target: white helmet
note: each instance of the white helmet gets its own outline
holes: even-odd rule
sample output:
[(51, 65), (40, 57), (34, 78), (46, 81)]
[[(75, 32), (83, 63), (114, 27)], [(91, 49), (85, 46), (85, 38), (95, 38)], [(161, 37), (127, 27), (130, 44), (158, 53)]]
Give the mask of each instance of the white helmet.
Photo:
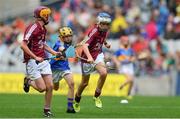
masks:
[(102, 12), (98, 14), (97, 19), (97, 24), (102, 23), (111, 23), (111, 18), (109, 14), (104, 12)]

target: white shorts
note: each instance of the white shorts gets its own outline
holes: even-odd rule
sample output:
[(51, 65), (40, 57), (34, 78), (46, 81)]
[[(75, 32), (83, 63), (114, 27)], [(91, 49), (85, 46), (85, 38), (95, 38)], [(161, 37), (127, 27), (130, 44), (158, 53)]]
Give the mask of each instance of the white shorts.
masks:
[(52, 71), (53, 83), (58, 83), (66, 74), (70, 74), (73, 73), (69, 70), (62, 71), (58, 70), (54, 70)]
[(95, 67), (98, 63), (102, 62), (100, 63), (105, 63), (104, 60), (104, 54), (102, 53), (100, 53), (97, 57), (93, 64), (87, 63), (81, 63), (82, 74), (84, 75), (88, 75), (94, 72), (95, 71)]
[(119, 69), (119, 73), (124, 74), (134, 75), (134, 68), (133, 63), (128, 63), (130, 64), (121, 64)]
[(26, 74), (31, 80), (35, 80), (42, 77), (41, 74), (52, 74), (52, 73), (49, 62), (46, 60), (45, 60), (42, 62), (37, 64), (35, 60), (34, 59), (30, 59), (26, 65), (26, 73), (28, 74)]

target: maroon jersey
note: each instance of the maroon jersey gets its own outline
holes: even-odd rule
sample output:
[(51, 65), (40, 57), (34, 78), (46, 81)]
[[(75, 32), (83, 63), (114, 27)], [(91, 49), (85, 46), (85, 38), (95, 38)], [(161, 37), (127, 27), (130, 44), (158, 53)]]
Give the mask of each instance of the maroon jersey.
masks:
[[(24, 36), (24, 37), (23, 41), (27, 42), (27, 45), (30, 50), (37, 56), (40, 57), (45, 58), (45, 55), (44, 44), (46, 41), (45, 42), (46, 31), (45, 27), (43, 27), (38, 23), (40, 22), (35, 22), (35, 23), (28, 26), (25, 31)], [(30, 59), (32, 58), (27, 54), (24, 51), (24, 62), (26, 62)]]
[[(107, 32), (105, 32), (99, 31), (97, 26), (94, 26), (87, 34), (86, 39), (82, 42), (86, 42), (84, 43), (89, 44), (88, 48), (93, 59), (96, 60), (96, 59), (99, 53), (100, 54), (102, 51), (102, 47), (104, 43), (105, 39), (107, 35)], [(87, 56), (83, 53), (82, 52), (82, 57), (87, 59)]]

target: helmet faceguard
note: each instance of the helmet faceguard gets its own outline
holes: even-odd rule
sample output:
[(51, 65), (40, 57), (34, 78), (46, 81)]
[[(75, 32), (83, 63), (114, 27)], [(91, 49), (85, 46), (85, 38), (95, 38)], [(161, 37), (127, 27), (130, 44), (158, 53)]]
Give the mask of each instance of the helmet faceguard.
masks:
[(49, 15), (51, 14), (51, 10), (47, 7), (43, 6), (39, 6), (41, 7), (36, 8), (34, 12), (34, 16), (35, 18), (39, 18), (43, 21), (45, 25), (49, 23)]
[[(73, 31), (72, 30), (70, 27), (63, 27), (59, 29), (59, 36), (62, 41), (68, 44), (71, 44), (72, 42)], [(72, 38), (69, 38), (70, 37)]]

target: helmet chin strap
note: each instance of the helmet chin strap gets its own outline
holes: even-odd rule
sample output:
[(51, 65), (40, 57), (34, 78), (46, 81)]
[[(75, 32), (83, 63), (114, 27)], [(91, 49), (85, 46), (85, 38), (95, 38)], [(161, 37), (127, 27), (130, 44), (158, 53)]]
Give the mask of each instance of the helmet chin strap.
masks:
[(47, 21), (43, 18), (40, 19), (44, 22), (44, 25), (46, 25), (50, 22), (48, 21)]
[(65, 41), (63, 42), (69, 45), (73, 44), (72, 43), (72, 41), (70, 42), (65, 42)]
[(107, 29), (101, 29), (99, 26), (99, 31), (103, 32), (107, 32), (109, 30)]
[(44, 25), (46, 25), (50, 22), (43, 19)]
[(44, 25), (46, 25), (50, 22), (48, 21), (47, 21), (40, 17), (38, 17), (38, 21), (43, 21)]
[(105, 32), (109, 31), (106, 29), (101, 29), (100, 31)]
[(98, 26), (99, 31), (103, 32), (107, 32), (109, 30), (107, 29), (101, 29), (99, 25)]

